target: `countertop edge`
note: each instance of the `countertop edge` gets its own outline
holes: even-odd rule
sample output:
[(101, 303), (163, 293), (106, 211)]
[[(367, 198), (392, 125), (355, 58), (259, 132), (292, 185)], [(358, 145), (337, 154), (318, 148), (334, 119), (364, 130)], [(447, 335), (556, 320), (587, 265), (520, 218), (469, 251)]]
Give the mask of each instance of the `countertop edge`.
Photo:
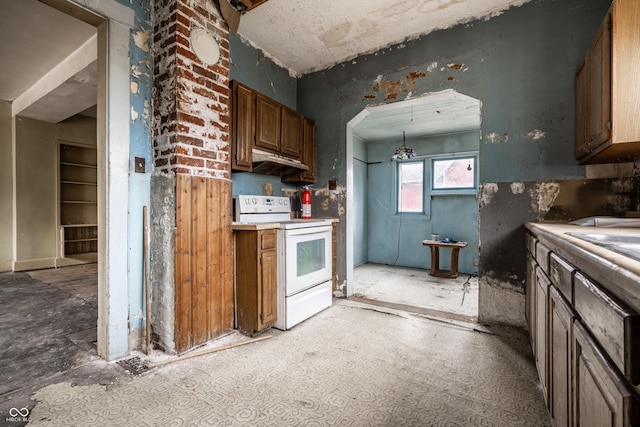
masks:
[(565, 234), (569, 232), (584, 232), (611, 233), (640, 234), (640, 230), (603, 227), (584, 227), (566, 224), (552, 223), (533, 223), (529, 222), (524, 225), (537, 239), (590, 278), (599, 284), (636, 311), (640, 313), (640, 263), (630, 258), (599, 246)]
[(233, 222), (231, 226), (233, 231), (240, 231), (244, 230), (255, 231), (261, 230), (276, 229), (280, 228), (280, 223), (237, 223)]

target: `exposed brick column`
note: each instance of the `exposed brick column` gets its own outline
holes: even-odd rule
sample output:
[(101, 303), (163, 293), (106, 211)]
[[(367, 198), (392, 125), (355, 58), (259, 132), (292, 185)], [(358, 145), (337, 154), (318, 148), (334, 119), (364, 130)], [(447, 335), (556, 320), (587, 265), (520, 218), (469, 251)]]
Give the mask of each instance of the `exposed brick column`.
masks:
[[(168, 173), (230, 179), (229, 144), (229, 45), (228, 28), (212, 0), (155, 0), (154, 5), (154, 110), (153, 134), (154, 138), (154, 170)], [(191, 32), (198, 28), (206, 29), (217, 40), (220, 51), (220, 58), (216, 65), (206, 65), (195, 55), (190, 42)]]

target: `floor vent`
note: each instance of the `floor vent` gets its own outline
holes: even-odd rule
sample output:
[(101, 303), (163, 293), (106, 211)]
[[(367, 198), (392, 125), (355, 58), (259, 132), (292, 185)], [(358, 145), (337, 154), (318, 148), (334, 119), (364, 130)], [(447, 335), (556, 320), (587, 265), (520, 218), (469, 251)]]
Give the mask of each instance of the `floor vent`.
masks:
[(141, 375), (149, 370), (149, 362), (138, 357), (134, 357), (130, 358), (117, 361), (118, 364), (128, 371), (136, 375)]

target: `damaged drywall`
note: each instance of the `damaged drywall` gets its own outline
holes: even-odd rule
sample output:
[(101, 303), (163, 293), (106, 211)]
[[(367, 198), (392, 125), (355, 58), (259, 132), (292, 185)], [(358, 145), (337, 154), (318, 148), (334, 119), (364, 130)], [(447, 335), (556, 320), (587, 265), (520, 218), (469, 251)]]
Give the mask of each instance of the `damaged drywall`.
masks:
[(156, 173), (151, 176), (151, 210), (153, 214), (150, 218), (150, 249), (151, 255), (150, 272), (151, 294), (151, 314), (152, 340), (155, 347), (170, 352), (175, 351), (175, 288), (174, 284), (175, 272), (175, 258), (176, 176), (160, 173)]

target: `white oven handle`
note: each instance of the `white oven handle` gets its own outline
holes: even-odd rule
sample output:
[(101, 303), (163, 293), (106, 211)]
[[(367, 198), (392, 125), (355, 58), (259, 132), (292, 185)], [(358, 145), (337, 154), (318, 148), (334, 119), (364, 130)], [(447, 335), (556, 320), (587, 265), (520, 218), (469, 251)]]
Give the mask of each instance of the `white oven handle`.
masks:
[(306, 235), (323, 233), (328, 231), (332, 231), (332, 226), (320, 226), (316, 227), (311, 227), (301, 228), (297, 229), (285, 230), (285, 235), (288, 236)]

